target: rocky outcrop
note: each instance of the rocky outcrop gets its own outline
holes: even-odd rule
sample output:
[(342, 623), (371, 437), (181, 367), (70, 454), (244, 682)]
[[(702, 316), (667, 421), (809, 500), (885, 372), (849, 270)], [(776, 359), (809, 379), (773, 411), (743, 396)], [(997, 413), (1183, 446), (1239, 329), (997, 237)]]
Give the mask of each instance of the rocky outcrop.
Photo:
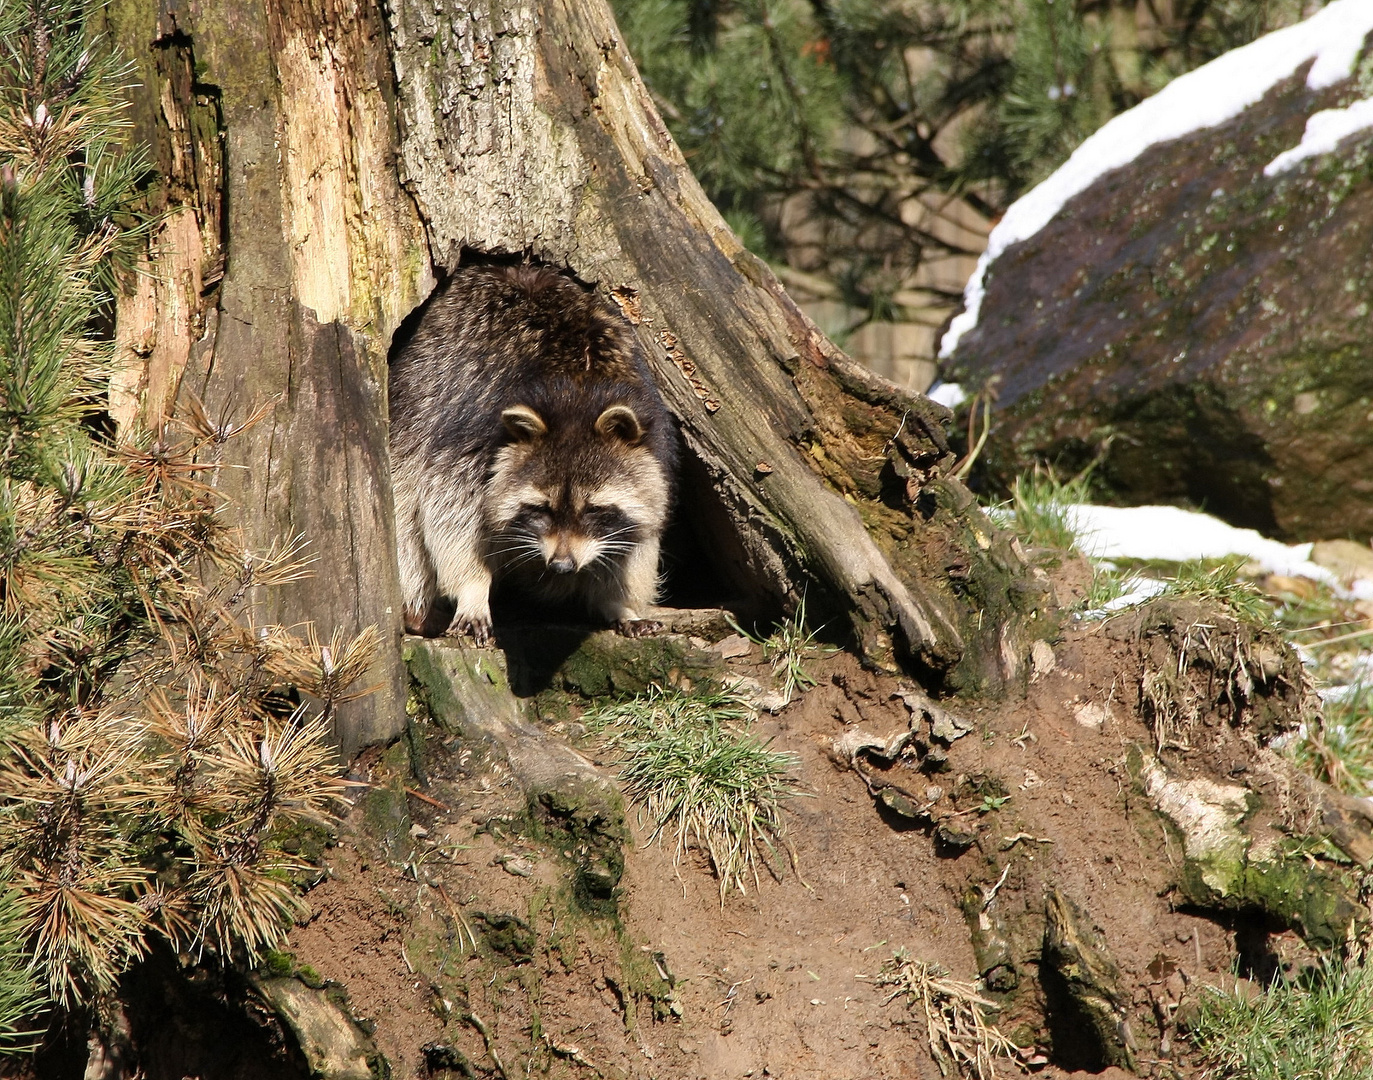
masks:
[[(970, 311), (946, 343), (945, 379), (959, 381), (968, 393), (994, 381), (996, 428), (984, 459), (985, 479), (997, 485), (1035, 461), (1050, 460), (1071, 472), (1102, 456), (1094, 475), (1108, 496), (1123, 502), (1166, 502), (1200, 506), (1233, 522), (1285, 538), (1348, 535), (1366, 541), (1373, 529), (1373, 125), (1373, 57), (1356, 49), (1365, 27), (1343, 43), (1338, 64), (1318, 51), (1228, 119), (1150, 146), (1158, 117), (1145, 104), (1113, 121), (1115, 139), (1135, 133), (1146, 148), (1076, 192), (1046, 223), (996, 253), (969, 291)], [(1111, 153), (1088, 143), (1078, 153)], [(1225, 91), (1212, 77), (1208, 94)]]

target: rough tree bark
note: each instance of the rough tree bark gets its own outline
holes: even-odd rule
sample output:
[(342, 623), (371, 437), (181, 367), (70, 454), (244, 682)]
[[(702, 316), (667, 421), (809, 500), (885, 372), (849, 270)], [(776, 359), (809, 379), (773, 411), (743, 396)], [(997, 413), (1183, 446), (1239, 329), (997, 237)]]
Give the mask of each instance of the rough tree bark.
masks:
[(153, 427), (166, 421), (178, 400), (197, 394), (213, 418), (240, 423), (260, 405), (271, 409), (265, 421), (229, 444), (218, 480), (253, 546), (263, 551), (303, 535), (316, 562), (314, 576), (260, 598), (261, 616), (289, 624), (312, 620), (323, 634), (375, 624), (389, 632), (394, 645), (379, 660), (382, 691), (341, 714), (337, 736), (344, 756), (400, 730), (405, 714), (384, 403), (387, 348), (394, 329), (433, 284), (423, 226), (396, 175), (389, 61), (379, 11), (310, 3), (185, 3), (180, 0), (124, 0), (106, 8), (110, 31), (137, 67), (134, 140), (150, 149), (156, 173), (148, 208), (163, 215), (135, 290), (121, 300), (117, 317), (121, 370), (110, 390), (116, 420)]
[[(949, 472), (943, 410), (868, 373), (832, 346), (788, 298), (766, 266), (740, 246), (694, 180), (654, 110), (603, 0), (503, 0), (466, 7), (451, 0), (401, 0), (384, 13), (366, 0), (219, 2), (119, 0), (107, 9), (112, 33), (138, 65), (136, 138), (153, 148), (158, 177), (149, 202), (165, 217), (151, 246), (148, 271), (118, 311), (123, 366), (110, 395), (119, 422), (155, 425), (192, 392), (217, 416), (240, 419), (258, 403), (273, 406), (267, 421), (235, 442), (220, 482), (260, 547), (304, 533), (318, 558), (317, 575), (268, 602), (271, 617), (354, 629), (371, 621), (399, 633), (385, 446), (384, 373), (390, 337), (442, 273), (473, 256), (522, 256), (567, 269), (604, 290), (636, 324), (692, 455), (681, 511), (710, 537), (716, 572), (737, 593), (765, 606), (788, 607), (807, 593), (822, 622), (851, 625), (855, 644), (874, 665), (906, 664), (947, 687), (997, 689), (1017, 677), (1044, 590)], [(398, 649), (385, 658), (387, 693), (345, 719), (338, 737), (345, 753), (395, 730), (403, 717)]]

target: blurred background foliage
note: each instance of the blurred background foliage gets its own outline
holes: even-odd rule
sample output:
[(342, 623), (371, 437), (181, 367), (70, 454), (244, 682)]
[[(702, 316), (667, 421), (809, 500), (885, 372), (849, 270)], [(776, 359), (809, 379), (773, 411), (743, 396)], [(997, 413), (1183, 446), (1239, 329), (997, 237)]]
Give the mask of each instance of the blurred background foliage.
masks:
[(954, 309), (990, 226), (1014, 199), (1055, 169), (1093, 131), (1182, 73), (1323, 7), (1321, 0), (613, 0), (621, 30), (665, 119), (697, 176), (744, 244), (777, 266), (786, 285), (840, 341), (869, 321), (907, 323), (922, 329), (904, 337), (904, 349), (933, 357), (934, 333)]

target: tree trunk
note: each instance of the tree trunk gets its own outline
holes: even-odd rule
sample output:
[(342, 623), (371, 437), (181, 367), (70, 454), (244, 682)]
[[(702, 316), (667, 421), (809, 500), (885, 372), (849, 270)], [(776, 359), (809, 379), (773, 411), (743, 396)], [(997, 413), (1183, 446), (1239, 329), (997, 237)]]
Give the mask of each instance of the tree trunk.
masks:
[[(304, 534), (318, 560), (314, 577), (263, 601), (266, 616), (352, 630), (369, 621), (400, 632), (385, 443), (384, 371), (391, 334), (432, 288), (431, 254), (441, 273), (476, 255), (528, 256), (598, 283), (636, 325), (690, 451), (680, 511), (714, 554), (711, 573), (753, 607), (791, 607), (807, 594), (816, 621), (851, 625), (856, 646), (875, 665), (907, 664), (948, 686), (996, 688), (1018, 675), (1028, 633), (1021, 625), (1044, 599), (1015, 553), (951, 478), (943, 410), (868, 373), (833, 347), (787, 297), (766, 265), (741, 247), (696, 183), (653, 108), (602, 0), (530, 0), (466, 7), (453, 0), (401, 0), (384, 16), (366, 0), (222, 2), (127, 0), (108, 9), (113, 34), (139, 66), (135, 137), (152, 148), (158, 176), (149, 201), (164, 216), (150, 249), (150, 266), (118, 311), (123, 369), (110, 394), (119, 422), (156, 424), (194, 392), (213, 415), (241, 420), (259, 404), (272, 407), (266, 421), (233, 443), (218, 481), (260, 548)], [(398, 649), (384, 658), (386, 692), (345, 719), (339, 742), (346, 752), (394, 731), (403, 718)]]
[[(524, 253), (598, 283), (637, 325), (660, 385), (709, 484), (694, 485), (688, 469), (682, 512), (698, 519), (724, 519), (731, 527), (710, 546), (734, 550), (715, 567), (741, 590), (794, 605), (810, 581), (823, 587), (825, 614), (845, 613), (864, 656), (881, 665), (900, 657), (943, 676), (962, 665), (954, 681), (993, 686), (1016, 673), (1020, 642), (994, 638), (1024, 601), (1007, 593), (1024, 569), (991, 529), (957, 483), (943, 478), (952, 460), (943, 435), (943, 410), (868, 373), (833, 347), (785, 294), (768, 267), (741, 246), (695, 181), (649, 99), (605, 4), (599, 0), (402, 0), (389, 10), (398, 91), (402, 173), (426, 224), (436, 261), (451, 269), (468, 253)], [(955, 593), (949, 577), (962, 578), (971, 596)]]
[(390, 65), (379, 11), (350, 4), (128, 2), (108, 6), (109, 30), (136, 64), (141, 85), (134, 94), (135, 141), (150, 148), (156, 172), (149, 209), (163, 215), (133, 293), (120, 299), (117, 322), (122, 371), (111, 388), (112, 411), (120, 424), (160, 425), (194, 393), (214, 419), (240, 424), (261, 405), (269, 408), (265, 421), (228, 444), (217, 481), (252, 546), (262, 551), (304, 537), (315, 560), (312, 577), (260, 596), (256, 616), (291, 625), (310, 620), (323, 634), (375, 624), (389, 632), (392, 646), (379, 660), (380, 694), (345, 708), (336, 737), (345, 756), (404, 727), (405, 676), (399, 653), (400, 626), (385, 423), (385, 361), (392, 332), (433, 285), (424, 230), (396, 175)]

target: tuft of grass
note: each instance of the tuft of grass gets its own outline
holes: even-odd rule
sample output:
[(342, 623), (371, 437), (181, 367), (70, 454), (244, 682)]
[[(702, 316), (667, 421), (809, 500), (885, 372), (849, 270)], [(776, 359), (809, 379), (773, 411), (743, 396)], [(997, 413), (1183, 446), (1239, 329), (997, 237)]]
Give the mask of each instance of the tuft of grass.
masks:
[(1276, 628), (1274, 608), (1271, 602), (1254, 583), (1241, 577), (1242, 559), (1229, 559), (1218, 562), (1188, 562), (1179, 564), (1175, 574), (1169, 582), (1162, 595), (1172, 597), (1194, 599), (1218, 604), (1243, 621)]
[(947, 970), (936, 964), (913, 960), (905, 950), (898, 950), (884, 963), (876, 985), (892, 988), (887, 1003), (903, 997), (907, 1009), (924, 1018), (929, 1049), (944, 1076), (948, 1076), (950, 1063), (956, 1075), (979, 1080), (995, 1080), (995, 1058), (1020, 1059), (1023, 1051), (986, 1018), (988, 1012), (996, 1009), (995, 1004), (982, 996), (978, 983), (953, 980)]
[(1108, 604), (1131, 592), (1139, 580), (1131, 575), (1124, 574), (1108, 566), (1097, 564), (1092, 567), (1092, 577), (1085, 595), (1079, 606), (1086, 611), (1099, 611)]
[(1373, 685), (1357, 682), (1342, 697), (1324, 701), (1320, 717), (1309, 726), (1303, 738), (1294, 741), (1289, 752), (1299, 767), (1321, 780), (1348, 794), (1362, 796), (1373, 793)]
[(1356, 960), (1346, 964), (1330, 961), (1294, 980), (1277, 982), (1255, 998), (1238, 991), (1205, 990), (1188, 1034), (1209, 1080), (1373, 1080), (1373, 969)]
[(755, 714), (753, 707), (741, 696), (728, 691), (706, 689), (687, 691), (675, 686), (664, 686), (654, 683), (642, 694), (619, 701), (599, 704), (582, 713), (581, 721), (592, 734), (612, 731), (611, 746), (619, 746), (624, 736), (650, 728), (674, 730), (688, 728), (693, 725), (748, 724)]
[(619, 776), (627, 795), (653, 823), (652, 840), (671, 829), (676, 839), (674, 862), (679, 863), (689, 844), (696, 843), (707, 852), (719, 879), (721, 903), (733, 888), (744, 894), (749, 877), (758, 884), (760, 863), (774, 868), (783, 838), (782, 804), (798, 793), (794, 756), (774, 750), (747, 730), (754, 713), (742, 698), (727, 692), (688, 692), (654, 685), (640, 697), (591, 709), (582, 718), (589, 728), (611, 733), (608, 745), (619, 755)]
[(1003, 507), (1001, 516), (1023, 542), (1031, 547), (1065, 551), (1075, 550), (1078, 538), (1071, 524), (1069, 509), (1073, 504), (1088, 502), (1088, 483), (1085, 474), (1064, 482), (1050, 469), (1037, 469), (1033, 472), (1017, 477), (1012, 486), (1009, 506)]
[(729, 624), (737, 632), (762, 648), (764, 661), (770, 663), (773, 676), (780, 682), (785, 703), (789, 704), (798, 692), (803, 692), (817, 685), (817, 681), (806, 668), (806, 661), (831, 653), (834, 649), (818, 645), (816, 640), (818, 632), (808, 629), (806, 613), (806, 601), (804, 593), (795, 612), (780, 623), (771, 635), (764, 637), (744, 629), (730, 617)]

